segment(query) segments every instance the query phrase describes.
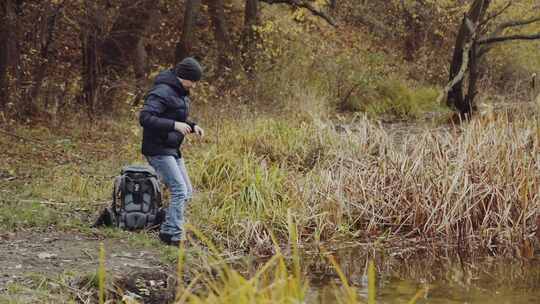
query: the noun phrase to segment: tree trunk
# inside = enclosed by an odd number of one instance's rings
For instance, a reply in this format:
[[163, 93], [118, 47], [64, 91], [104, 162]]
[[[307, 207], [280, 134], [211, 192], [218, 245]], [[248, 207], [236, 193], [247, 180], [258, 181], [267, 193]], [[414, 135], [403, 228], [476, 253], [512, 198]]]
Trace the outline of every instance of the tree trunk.
[[10, 14], [10, 7], [11, 5], [10, 0], [5, 0], [0, 3], [0, 112], [3, 112], [8, 102], [9, 95], [8, 92], [8, 77], [9, 49], [9, 35], [11, 31], [10, 20], [9, 22]]
[[50, 14], [46, 19], [45, 25], [44, 37], [40, 52], [41, 57], [40, 59], [41, 63], [37, 64], [33, 70], [34, 79], [33, 80], [33, 86], [29, 94], [26, 99], [27, 104], [25, 106], [23, 113], [28, 116], [36, 115], [39, 110], [37, 99], [41, 91], [42, 85], [48, 74], [48, 67], [52, 65], [54, 60], [51, 49], [52, 49], [54, 41], [54, 36], [56, 29], [56, 25], [57, 19], [63, 8], [63, 4], [62, 4], [50, 9]]
[[476, 56], [477, 52], [477, 42], [474, 38], [471, 44], [469, 68], [468, 87], [468, 92], [465, 98], [465, 109], [470, 111], [465, 113], [470, 115], [472, 111], [476, 109], [476, 107], [474, 103], [474, 99], [477, 93], [476, 88], [477, 90], [478, 68], [478, 57]]
[[[14, 2], [11, 0], [5, 0], [0, 3], [0, 112], [4, 111], [11, 98], [16, 98], [17, 88], [20, 81], [20, 68], [18, 64], [19, 60], [19, 20], [18, 15], [22, 14], [21, 9], [22, 1], [18, 0]], [[14, 82], [10, 81], [13, 79], [17, 80]]]
[[259, 0], [246, 0], [245, 10], [244, 27], [244, 31], [242, 41], [242, 52], [241, 56], [244, 69], [250, 76], [253, 72], [254, 67], [255, 51], [255, 44], [258, 39], [258, 36], [255, 28], [259, 23]]
[[134, 59], [134, 70], [136, 82], [136, 90], [135, 97], [131, 103], [134, 106], [138, 105], [141, 99], [144, 95], [146, 90], [147, 83], [146, 82], [148, 73], [149, 75], [148, 55], [145, 46], [145, 42], [144, 38], [139, 41], [136, 47]]
[[159, 2], [154, 0], [142, 0], [138, 1], [124, 0], [121, 6], [119, 15], [115, 21], [110, 32], [107, 37], [100, 45], [100, 53], [103, 56], [102, 61], [103, 69], [107, 68], [118, 76], [123, 76], [131, 64], [136, 70], [140, 64], [145, 65], [145, 63], [140, 63], [141, 59], [146, 58], [140, 56], [140, 43], [147, 28], [150, 23], [150, 18], [154, 16]]
[[[487, 11], [491, 1], [489, 0], [475, 0], [471, 6], [470, 10], [464, 18], [459, 30], [455, 45], [453, 57], [450, 69], [450, 81], [452, 81], [459, 72], [463, 61], [463, 50], [466, 44], [471, 42], [473, 36], [473, 32], [471, 32], [470, 25], [476, 26], [481, 22]], [[460, 113], [462, 117], [470, 116], [474, 107], [474, 94], [469, 94], [464, 97], [463, 88], [463, 81], [461, 80], [450, 89], [447, 99], [447, 105], [451, 107], [455, 107]], [[474, 64], [475, 70], [471, 72], [473, 77], [470, 78], [469, 85], [475, 89], [476, 75], [476, 64]], [[473, 63], [476, 62], [475, 53], [472, 53], [471, 59]], [[477, 50], [474, 41], [472, 49]]]
[[225, 21], [224, 4], [224, 0], [209, 0], [209, 11], [213, 26], [214, 30], [214, 34], [219, 52], [218, 57], [218, 64], [217, 75], [223, 75], [225, 68], [230, 68], [231, 64], [229, 58], [231, 49], [230, 46], [230, 42], [226, 25]]
[[88, 115], [92, 118], [95, 112], [95, 107], [99, 97], [99, 80], [98, 41], [101, 26], [98, 23], [96, 2], [89, 0], [85, 1], [86, 26], [84, 26], [81, 34], [83, 63], [82, 71], [83, 87], [83, 93], [82, 95], [84, 104], [88, 112]]
[[[120, 11], [119, 15], [113, 24], [111, 31], [99, 46], [99, 52], [101, 63], [102, 74], [106, 73], [114, 79], [124, 79], [131, 65], [135, 76], [136, 97], [145, 88], [148, 73], [147, 54], [144, 45], [144, 34], [150, 24], [151, 17], [155, 17], [159, 2], [154, 0], [140, 0], [136, 1], [128, 0], [124, 0], [121, 5]], [[113, 105], [112, 98], [100, 98], [104, 110], [108, 112], [113, 111]]]
[[246, 39], [246, 43], [248, 46], [255, 40], [256, 34], [254, 27], [259, 24], [259, 0], [246, 0], [245, 10], [244, 27], [244, 34]]
[[179, 62], [186, 57], [190, 56], [193, 48], [194, 40], [195, 25], [200, 11], [201, 0], [187, 0], [185, 7], [183, 23], [182, 34], [180, 39], [176, 45], [175, 56], [175, 63]]
[[418, 14], [415, 14], [410, 11], [404, 5], [403, 9], [403, 13], [404, 21], [406, 36], [404, 40], [405, 52], [405, 60], [410, 62], [415, 60], [416, 53], [420, 47], [422, 40], [422, 29], [421, 22], [416, 18], [420, 18]]
[[330, 0], [329, 6], [330, 6], [331, 11], [335, 11], [337, 7], [337, 1], [335, 0]]

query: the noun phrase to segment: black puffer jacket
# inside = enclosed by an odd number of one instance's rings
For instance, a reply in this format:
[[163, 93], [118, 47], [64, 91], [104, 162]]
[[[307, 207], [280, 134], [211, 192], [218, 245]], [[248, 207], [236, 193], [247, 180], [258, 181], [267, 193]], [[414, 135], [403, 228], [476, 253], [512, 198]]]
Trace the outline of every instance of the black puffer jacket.
[[174, 130], [174, 121], [184, 122], [190, 125], [193, 131], [195, 123], [188, 120], [189, 112], [189, 92], [182, 85], [172, 70], [167, 70], [160, 73], [155, 80], [154, 87], [150, 90], [146, 96], [144, 106], [140, 113], [139, 119], [140, 123], [143, 128], [142, 153], [147, 156], [166, 155], [181, 157], [180, 147], [184, 139], [184, 135]]

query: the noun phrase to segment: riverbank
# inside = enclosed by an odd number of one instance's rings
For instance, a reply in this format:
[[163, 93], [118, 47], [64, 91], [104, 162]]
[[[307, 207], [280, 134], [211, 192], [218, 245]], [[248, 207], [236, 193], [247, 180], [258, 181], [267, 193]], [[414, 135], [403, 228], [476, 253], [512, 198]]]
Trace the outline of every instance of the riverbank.
[[[470, 252], [484, 251], [486, 255], [530, 256], [537, 247], [536, 222], [539, 209], [539, 149], [538, 120], [536, 116], [524, 113], [483, 117], [461, 126], [446, 124], [417, 124], [410, 128], [393, 129], [362, 117], [340, 122], [310, 118], [272, 117], [242, 118], [242, 124], [235, 120], [214, 121], [207, 127], [207, 138], [190, 140], [184, 148], [190, 175], [198, 193], [188, 208], [190, 222], [226, 250], [260, 250], [262, 255], [272, 247], [269, 234], [274, 233], [279, 240], [287, 237], [286, 216], [289, 209], [298, 225], [301, 243], [310, 244], [349, 241], [387, 243], [407, 241], [430, 247], [451, 246]], [[20, 138], [3, 134], [0, 145], [6, 157], [1, 169], [2, 203], [6, 206], [1, 213], [2, 225], [8, 232], [23, 229], [76, 229], [85, 231], [99, 210], [110, 201], [111, 181], [124, 164], [145, 163], [139, 152], [139, 129], [134, 115], [122, 122], [104, 121], [91, 125], [70, 125], [58, 130], [23, 126], [12, 133]]]

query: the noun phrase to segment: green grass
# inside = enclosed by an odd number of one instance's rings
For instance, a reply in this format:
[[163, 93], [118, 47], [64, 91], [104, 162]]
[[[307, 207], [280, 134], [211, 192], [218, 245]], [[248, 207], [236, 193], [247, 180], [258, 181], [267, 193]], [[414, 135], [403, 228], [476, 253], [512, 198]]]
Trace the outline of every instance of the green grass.
[[12, 304], [29, 303], [29, 301], [37, 301], [41, 303], [53, 303], [56, 301], [65, 301], [65, 299], [54, 295], [50, 295], [48, 289], [38, 289], [30, 288], [22, 284], [12, 283], [7, 286], [7, 290], [4, 294], [0, 295], [0, 303]]
[[28, 274], [25, 274], [25, 283], [7, 283], [5, 292], [0, 295], [0, 303], [12, 304], [33, 303], [77, 303], [77, 295], [73, 288], [69, 289], [69, 281], [74, 279], [77, 275], [68, 273], [63, 273], [53, 277], [47, 276], [41, 273], [32, 273]]
[[[138, 149], [135, 138], [136, 134], [128, 132], [128, 137], [117, 135], [126, 133], [122, 129], [128, 124], [109, 121], [94, 123], [79, 120], [68, 122], [55, 132], [44, 128], [20, 126], [13, 133], [28, 140], [17, 140], [5, 135], [0, 136], [0, 149], [8, 155], [7, 160], [0, 165], [0, 172], [4, 172], [15, 178], [11, 180], [0, 180], [1, 198], [2, 202], [11, 208], [3, 208], [0, 212], [0, 225], [11, 229], [54, 226], [60, 229], [83, 228], [89, 225], [88, 218], [97, 215], [97, 210], [110, 200], [112, 191], [111, 184], [112, 178], [119, 173], [121, 167], [127, 163], [142, 162], [142, 158], [138, 154]], [[90, 132], [80, 125], [94, 126], [96, 132]], [[9, 209], [19, 211], [13, 215]]]
[[434, 87], [428, 87], [424, 86], [416, 87], [411, 87], [405, 83], [397, 79], [386, 79], [360, 85], [346, 98], [341, 99], [338, 108], [345, 111], [358, 112], [363, 112], [374, 118], [382, 117], [393, 120], [403, 120], [414, 121], [419, 119], [427, 113], [436, 112], [449, 112], [436, 102], [440, 90]]

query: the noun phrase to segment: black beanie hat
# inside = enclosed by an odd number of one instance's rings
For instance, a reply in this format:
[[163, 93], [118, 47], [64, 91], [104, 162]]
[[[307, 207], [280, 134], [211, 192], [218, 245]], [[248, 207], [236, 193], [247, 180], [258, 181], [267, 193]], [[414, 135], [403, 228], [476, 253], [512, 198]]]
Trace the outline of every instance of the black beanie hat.
[[177, 64], [175, 68], [175, 73], [177, 77], [188, 80], [193, 81], [199, 81], [202, 76], [202, 68], [198, 61], [191, 57], [187, 57]]

